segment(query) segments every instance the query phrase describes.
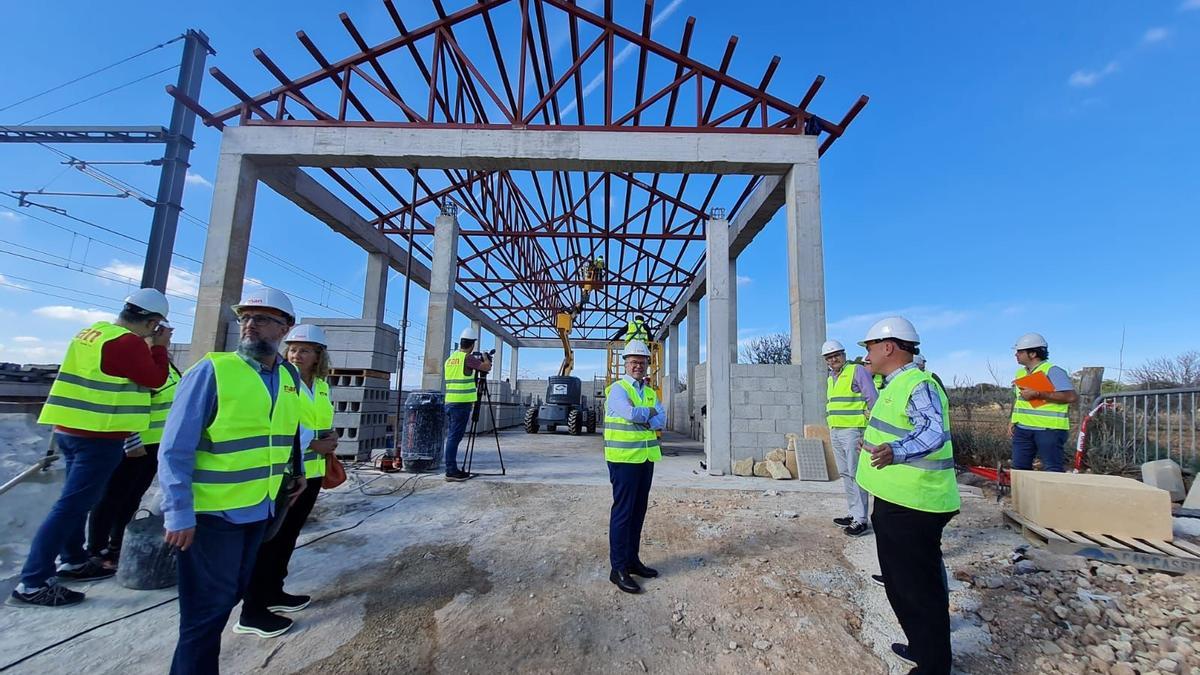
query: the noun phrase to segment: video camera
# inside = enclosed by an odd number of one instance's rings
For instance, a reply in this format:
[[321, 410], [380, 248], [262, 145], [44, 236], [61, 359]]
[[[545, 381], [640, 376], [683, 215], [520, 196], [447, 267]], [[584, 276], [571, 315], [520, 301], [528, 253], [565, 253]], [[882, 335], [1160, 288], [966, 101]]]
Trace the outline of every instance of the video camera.
[[[495, 349], [484, 352], [477, 351], [472, 353], [472, 356], [490, 364], [494, 359]], [[488, 378], [488, 372], [475, 370], [474, 373], [477, 380], [482, 380]]]

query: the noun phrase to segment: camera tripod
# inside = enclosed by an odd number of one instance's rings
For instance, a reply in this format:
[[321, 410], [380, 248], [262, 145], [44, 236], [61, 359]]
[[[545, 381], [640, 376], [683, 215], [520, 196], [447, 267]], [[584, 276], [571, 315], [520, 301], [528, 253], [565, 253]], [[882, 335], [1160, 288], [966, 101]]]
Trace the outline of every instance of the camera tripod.
[[[476, 381], [477, 398], [472, 408], [470, 424], [467, 437], [467, 444], [464, 455], [463, 470], [472, 476], [506, 476], [506, 471], [500, 445], [494, 405], [487, 385], [486, 376], [481, 377], [477, 376]], [[471, 468], [478, 435], [478, 430], [480, 410], [485, 406], [491, 416], [492, 422], [492, 435], [495, 441], [496, 449], [500, 464], [500, 473], [472, 473]]]

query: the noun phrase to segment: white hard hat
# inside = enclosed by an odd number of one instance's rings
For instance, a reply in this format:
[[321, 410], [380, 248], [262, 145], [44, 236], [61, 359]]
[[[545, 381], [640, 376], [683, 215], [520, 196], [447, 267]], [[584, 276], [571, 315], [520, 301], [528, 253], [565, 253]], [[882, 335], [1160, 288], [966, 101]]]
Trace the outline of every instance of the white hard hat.
[[460, 340], [466, 340], [477, 341], [479, 336], [475, 329], [472, 327], [466, 327], [461, 333], [459, 337]]
[[867, 342], [890, 338], [919, 345], [921, 339], [912, 323], [903, 317], [888, 317], [877, 322], [868, 330], [866, 336], [858, 344], [865, 347]]
[[290, 299], [282, 292], [274, 288], [265, 287], [252, 290], [243, 295], [241, 302], [233, 306], [234, 313], [240, 314], [244, 309], [259, 308], [268, 308], [275, 309], [284, 313], [294, 322], [296, 316]]
[[1022, 350], [1040, 348], [1048, 348], [1047, 342], [1041, 334], [1033, 332], [1022, 335], [1016, 342], [1013, 348], [1016, 350]]
[[285, 343], [300, 342], [314, 343], [326, 347], [329, 345], [323, 329], [318, 326], [310, 324], [300, 324], [293, 327], [284, 340]]
[[838, 340], [826, 340], [821, 347], [821, 356], [827, 356], [839, 352], [844, 352], [845, 350], [844, 346]]
[[643, 356], [649, 358], [650, 356], [650, 351], [646, 343], [640, 340], [632, 340], [627, 343], [622, 353], [622, 359], [626, 358], [630, 356]]
[[125, 303], [134, 306], [151, 314], [157, 314], [165, 319], [168, 315], [169, 307], [168, 301], [163, 293], [153, 288], [143, 288], [134, 292], [125, 298]]

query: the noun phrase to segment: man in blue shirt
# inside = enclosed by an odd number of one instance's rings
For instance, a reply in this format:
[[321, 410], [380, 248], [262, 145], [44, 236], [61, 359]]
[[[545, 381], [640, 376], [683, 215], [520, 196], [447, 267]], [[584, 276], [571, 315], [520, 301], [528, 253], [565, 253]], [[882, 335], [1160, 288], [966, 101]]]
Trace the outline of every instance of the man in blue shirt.
[[[275, 515], [275, 501], [267, 496], [255, 505], [221, 511], [196, 513], [194, 506], [197, 449], [201, 448], [205, 430], [212, 425], [218, 409], [218, 388], [213, 361], [205, 358], [184, 374], [163, 430], [158, 471], [167, 542], [178, 548], [179, 580], [180, 634], [170, 672], [174, 675], [219, 672], [220, 635], [234, 606], [241, 600], [270, 519]], [[279, 356], [279, 345], [296, 319], [289, 298], [273, 288], [249, 292], [234, 309], [242, 329], [237, 354], [257, 372], [270, 396], [272, 416], [281, 396], [299, 396], [298, 391], [280, 392], [281, 369], [287, 369], [293, 383], [302, 381], [294, 367]], [[304, 489], [303, 465], [293, 451], [292, 476], [280, 488], [293, 497]], [[281, 633], [289, 628], [292, 621], [278, 617], [287, 623], [277, 632]]]

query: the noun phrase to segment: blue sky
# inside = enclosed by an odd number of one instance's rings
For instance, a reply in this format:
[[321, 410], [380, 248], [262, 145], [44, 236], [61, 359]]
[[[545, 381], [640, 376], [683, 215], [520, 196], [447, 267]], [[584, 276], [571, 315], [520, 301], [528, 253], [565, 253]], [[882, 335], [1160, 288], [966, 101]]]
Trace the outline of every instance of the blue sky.
[[[783, 59], [770, 91], [797, 100], [816, 73], [828, 77], [811, 110], [836, 120], [861, 92], [872, 102], [822, 161], [822, 200], [829, 335], [852, 343], [879, 317], [901, 312], [918, 324], [931, 365], [947, 380], [1010, 378], [1014, 337], [1033, 329], [1048, 335], [1054, 359], [1070, 369], [1103, 364], [1112, 378], [1120, 367], [1193, 348], [1200, 320], [1191, 310], [1195, 276], [1189, 265], [1200, 242], [1200, 86], [1200, 0], [1152, 2], [862, 3], [659, 1], [654, 37], [675, 45], [687, 14], [697, 18], [693, 55], [717, 64], [730, 33], [741, 38], [729, 72], [755, 83], [773, 54]], [[207, 32], [219, 54], [209, 60], [254, 92], [273, 84], [250, 53], [257, 46], [298, 74], [310, 63], [293, 34], [303, 28], [335, 59], [351, 51], [336, 12], [346, 10], [373, 40], [391, 36], [381, 2], [249, 3], [235, 10], [210, 3], [181, 5], [163, 13], [161, 3], [20, 3], [0, 28], [0, 56], [8, 66], [0, 87], [0, 107], [196, 27]], [[56, 362], [68, 338], [92, 316], [113, 310], [141, 272], [140, 243], [45, 210], [23, 209], [1, 195], [0, 199], [0, 360]], [[289, 291], [302, 315], [346, 316], [359, 312], [365, 254], [264, 187], [259, 193], [248, 277]], [[739, 259], [739, 339], [788, 329], [782, 212]], [[199, 265], [208, 213], [220, 134], [201, 129], [185, 198], [186, 219], [180, 223], [172, 298], [182, 339], [187, 340]], [[168, 72], [35, 121], [46, 124], [166, 124], [170, 103], [161, 88], [175, 77]], [[0, 147], [0, 190], [108, 191], [108, 187], [61, 164], [61, 158], [38, 146]], [[178, 43], [55, 93], [0, 112], [0, 123], [18, 124], [177, 63]], [[44, 198], [76, 217], [140, 240], [147, 236], [151, 210], [131, 199]], [[153, 159], [152, 147], [60, 146], [88, 161]], [[414, 285], [409, 373], [418, 373], [426, 297]], [[99, 167], [146, 192], [154, 193], [158, 170], [144, 165]], [[520, 370], [532, 376], [553, 372], [560, 357], [552, 350], [523, 350]], [[391, 280], [388, 321], [399, 320], [403, 279]], [[401, 1], [414, 26], [431, 17], [427, 2]], [[230, 102], [215, 81], [206, 80], [204, 101], [214, 109]], [[636, 26], [641, 3], [617, 2], [618, 20]], [[577, 373], [585, 376], [602, 362], [598, 354], [581, 353]]]

